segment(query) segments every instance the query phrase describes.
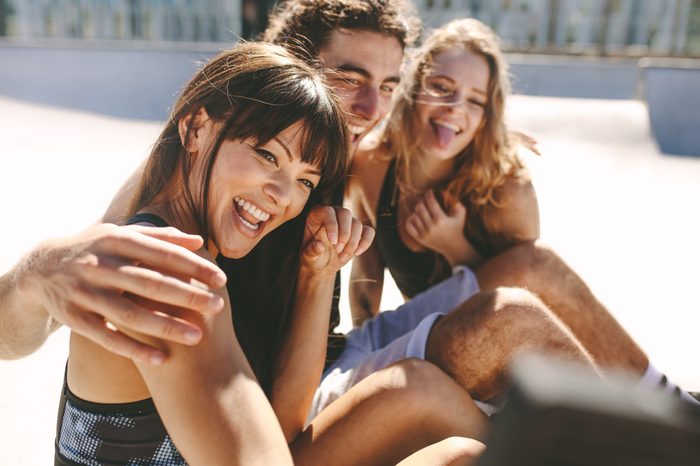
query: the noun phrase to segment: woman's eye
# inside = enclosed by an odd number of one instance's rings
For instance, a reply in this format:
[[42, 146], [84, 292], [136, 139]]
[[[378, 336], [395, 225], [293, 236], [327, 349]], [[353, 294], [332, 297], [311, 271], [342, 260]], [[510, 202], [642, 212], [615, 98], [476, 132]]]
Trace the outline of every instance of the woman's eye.
[[272, 163], [276, 166], [278, 165], [276, 156], [270, 152], [266, 150], [258, 148], [255, 148], [256, 153], [261, 157]]
[[469, 99], [468, 102], [473, 105], [477, 106], [481, 108], [485, 108], [486, 104], [483, 102], [479, 101], [475, 99]]
[[299, 181], [305, 186], [309, 189], [311, 190], [315, 189], [316, 186], [310, 180], [306, 179], [300, 179]]

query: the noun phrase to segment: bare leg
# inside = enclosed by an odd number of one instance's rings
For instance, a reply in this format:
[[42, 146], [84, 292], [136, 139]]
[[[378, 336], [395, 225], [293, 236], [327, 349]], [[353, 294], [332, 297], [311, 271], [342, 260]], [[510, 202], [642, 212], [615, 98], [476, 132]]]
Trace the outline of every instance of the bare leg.
[[462, 388], [435, 366], [424, 361], [408, 359], [377, 372], [362, 380], [345, 394], [322, 411], [305, 431], [291, 444], [295, 465], [385, 465], [394, 464], [418, 450], [452, 436], [460, 436], [478, 439], [484, 438], [486, 419]]
[[441, 319], [434, 326], [429, 337], [426, 350], [426, 359], [441, 368], [464, 388], [474, 399], [484, 401], [503, 393], [507, 386], [508, 368], [514, 356], [523, 351], [535, 351], [579, 362], [591, 368], [596, 367], [591, 358], [569, 329], [558, 320], [537, 297], [524, 290], [515, 288], [499, 288], [478, 293]]
[[599, 366], [624, 369], [642, 375], [648, 364], [647, 356], [609, 312], [597, 299], [579, 276], [552, 250], [537, 242], [518, 245], [492, 258], [475, 271], [481, 288], [486, 290], [504, 286], [522, 287], [536, 294], [573, 332], [576, 337], [590, 353]]
[[460, 437], [451, 437], [424, 448], [397, 464], [397, 466], [472, 466], [485, 448], [484, 444], [476, 440]]

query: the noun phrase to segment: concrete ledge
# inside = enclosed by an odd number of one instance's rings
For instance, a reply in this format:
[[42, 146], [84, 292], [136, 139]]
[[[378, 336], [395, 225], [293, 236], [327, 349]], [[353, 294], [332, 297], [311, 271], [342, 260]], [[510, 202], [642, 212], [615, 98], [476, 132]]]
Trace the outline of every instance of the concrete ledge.
[[0, 75], [0, 94], [36, 103], [97, 113], [114, 117], [160, 121], [167, 119], [169, 108], [176, 95], [192, 76], [199, 62], [205, 61], [217, 53], [217, 49], [205, 51], [148, 49], [50, 47], [5, 45], [0, 47], [0, 61], [3, 65]]
[[700, 60], [661, 61], [653, 60], [640, 60], [643, 80], [643, 93], [647, 103], [650, 121], [652, 130], [662, 152], [675, 155], [700, 156]]
[[520, 94], [556, 97], [608, 99], [636, 99], [640, 73], [636, 60], [609, 59], [593, 57], [581, 57], [538, 55], [509, 54], [507, 58], [513, 78], [514, 92]]

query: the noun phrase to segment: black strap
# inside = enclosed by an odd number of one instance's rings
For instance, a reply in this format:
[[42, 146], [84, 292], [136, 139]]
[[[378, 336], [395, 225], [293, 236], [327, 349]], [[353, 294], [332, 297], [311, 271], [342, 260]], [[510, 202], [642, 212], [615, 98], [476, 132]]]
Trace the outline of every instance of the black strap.
[[148, 223], [153, 225], [157, 227], [166, 227], [170, 226], [165, 220], [158, 216], [154, 214], [148, 213], [137, 213], [126, 221], [125, 225], [130, 225], [140, 223]]

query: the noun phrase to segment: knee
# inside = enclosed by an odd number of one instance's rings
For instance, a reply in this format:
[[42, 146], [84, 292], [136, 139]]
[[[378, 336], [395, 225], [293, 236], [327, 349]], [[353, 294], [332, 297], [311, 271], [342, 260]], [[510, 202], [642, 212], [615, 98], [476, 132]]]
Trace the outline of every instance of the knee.
[[520, 243], [501, 253], [503, 259], [508, 265], [508, 272], [514, 276], [514, 283], [525, 284], [531, 282], [534, 278], [541, 277], [545, 274], [555, 272], [563, 262], [556, 252], [550, 247], [539, 241], [534, 242]]
[[404, 406], [427, 415], [432, 415], [445, 410], [455, 410], [454, 404], [457, 398], [462, 399], [468, 396], [455, 381], [436, 365], [428, 361], [412, 358], [401, 361], [389, 367], [390, 383], [384, 385], [384, 391], [388, 389], [392, 397], [397, 397], [401, 399]]

